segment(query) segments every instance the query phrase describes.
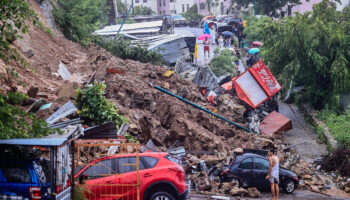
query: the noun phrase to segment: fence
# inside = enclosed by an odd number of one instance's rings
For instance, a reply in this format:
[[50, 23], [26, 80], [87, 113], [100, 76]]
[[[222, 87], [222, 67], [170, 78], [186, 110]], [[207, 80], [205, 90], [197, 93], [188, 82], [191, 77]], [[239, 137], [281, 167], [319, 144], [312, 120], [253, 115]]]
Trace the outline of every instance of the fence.
[[[76, 140], [74, 146], [75, 153], [74, 168], [74, 175], [75, 190], [74, 195], [85, 195], [86, 198], [90, 200], [97, 199], [111, 199], [140, 200], [140, 184], [139, 173], [140, 163], [139, 159], [140, 145], [133, 143], [125, 143], [125, 140], [115, 140]], [[74, 197], [75, 200], [78, 197]]]

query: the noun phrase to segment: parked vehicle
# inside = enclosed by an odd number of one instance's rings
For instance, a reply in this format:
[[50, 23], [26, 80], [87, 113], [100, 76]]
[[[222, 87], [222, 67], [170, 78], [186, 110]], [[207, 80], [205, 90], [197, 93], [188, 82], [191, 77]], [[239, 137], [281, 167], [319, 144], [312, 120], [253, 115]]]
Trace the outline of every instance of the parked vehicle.
[[[220, 34], [225, 31], [228, 31], [233, 33], [237, 36], [240, 34], [238, 33], [242, 33], [243, 29], [243, 23], [242, 19], [238, 18], [231, 18], [227, 19], [228, 18], [224, 19], [222, 23], [217, 29], [219, 34]], [[232, 28], [235, 27], [236, 29]]]
[[205, 23], [206, 23], [207, 20], [211, 21], [215, 19], [215, 16], [208, 16], [204, 17], [201, 21], [199, 25], [202, 29], [203, 28]]
[[[216, 172], [222, 182], [236, 182], [241, 187], [256, 187], [260, 189], [270, 189], [270, 185], [269, 180], [265, 179], [268, 173], [269, 163], [266, 157], [256, 154], [250, 153], [246, 153], [236, 157], [231, 163], [229, 167], [224, 169], [219, 172]], [[282, 167], [281, 166], [279, 171], [280, 177], [279, 176], [280, 183], [279, 185], [285, 193], [292, 193], [298, 186], [298, 176], [293, 172]]]
[[[137, 177], [136, 162], [137, 164], [136, 154], [125, 154], [106, 157], [94, 161], [87, 165], [76, 174], [74, 179], [79, 179], [89, 191], [86, 195], [88, 196], [88, 199], [116, 199], [116, 195], [118, 192], [118, 199], [132, 199], [136, 197], [137, 191], [137, 187], [130, 186], [132, 184], [136, 185]], [[166, 199], [170, 200], [181, 199], [185, 199], [188, 194], [188, 186], [186, 185], [185, 172], [183, 167], [171, 161], [171, 157], [169, 157], [168, 153], [153, 153], [148, 152], [144, 153], [139, 153], [139, 167], [140, 199], [147, 200], [151, 200]], [[130, 185], [125, 187], [126, 184]]]
[[50, 199], [49, 190], [50, 185], [49, 180], [49, 173], [48, 162], [45, 160], [36, 159], [20, 160], [15, 160], [7, 159], [5, 160], [0, 160], [0, 199], [15, 199], [46, 200]]
[[217, 30], [217, 27], [221, 26], [224, 20], [227, 20], [231, 17], [227, 15], [220, 15], [218, 16], [217, 16], [213, 19], [212, 20], [208, 20], [208, 24], [209, 28]]
[[171, 17], [174, 21], [175, 22], [175, 26], [186, 26], [186, 19], [181, 15], [171, 15]]

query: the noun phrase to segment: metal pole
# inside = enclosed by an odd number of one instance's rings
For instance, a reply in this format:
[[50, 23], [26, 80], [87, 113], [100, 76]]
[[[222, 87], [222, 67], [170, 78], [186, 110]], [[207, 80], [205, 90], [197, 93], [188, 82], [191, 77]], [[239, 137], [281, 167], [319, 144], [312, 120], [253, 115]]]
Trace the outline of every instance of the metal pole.
[[254, 17], [256, 14], [256, 0], [254, 0]]
[[120, 31], [122, 28], [122, 27], [124, 24], [129, 14], [131, 9], [133, 9], [133, 0], [132, 3], [129, 9], [128, 10], [126, 15], [125, 18], [124, 18], [122, 23], [117, 33], [117, 37], [118, 36]]
[[250, 133], [251, 132], [257, 133], [249, 129], [227, 119], [202, 107], [181, 97], [174, 94], [169, 91], [166, 90], [158, 86], [154, 86], [154, 88], [163, 92], [171, 96], [175, 97], [184, 102], [189, 104], [194, 107], [204, 111], [221, 119], [233, 125]]

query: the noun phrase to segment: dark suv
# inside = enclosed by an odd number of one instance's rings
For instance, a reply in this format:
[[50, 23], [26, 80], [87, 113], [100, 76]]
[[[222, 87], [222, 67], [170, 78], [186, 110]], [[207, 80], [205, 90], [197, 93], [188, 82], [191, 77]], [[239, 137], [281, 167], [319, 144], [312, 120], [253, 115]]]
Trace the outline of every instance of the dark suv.
[[14, 160], [4, 159], [0, 161], [0, 199], [24, 199], [37, 200], [44, 199], [42, 200], [50, 199], [49, 194], [49, 190], [50, 184], [48, 179], [49, 177], [48, 162], [45, 160], [36, 159], [20, 160]]
[[[256, 187], [260, 189], [269, 189], [270, 185], [269, 180], [265, 179], [268, 173], [269, 163], [267, 159], [263, 156], [251, 153], [246, 153], [240, 156], [236, 156], [234, 161], [232, 161], [228, 169], [222, 171], [220, 176], [222, 182], [236, 182], [242, 187]], [[280, 167], [279, 174], [280, 184], [279, 184], [285, 193], [292, 193], [298, 186], [298, 177], [295, 173], [284, 168]]]

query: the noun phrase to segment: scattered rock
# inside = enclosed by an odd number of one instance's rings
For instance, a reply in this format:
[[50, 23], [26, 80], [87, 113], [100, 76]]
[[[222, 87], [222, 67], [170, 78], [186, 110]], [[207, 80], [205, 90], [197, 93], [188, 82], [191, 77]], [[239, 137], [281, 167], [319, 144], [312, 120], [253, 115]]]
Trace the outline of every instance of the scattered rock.
[[34, 56], [34, 54], [32, 50], [28, 50], [28, 51], [22, 53], [28, 58], [32, 58], [30, 57]]
[[32, 98], [36, 98], [37, 95], [39, 91], [39, 88], [37, 87], [31, 86], [29, 90], [27, 91], [27, 95]]
[[261, 195], [259, 190], [256, 190], [258, 189], [254, 187], [252, 188], [248, 188], [247, 191], [249, 196], [255, 198], [262, 196]]

